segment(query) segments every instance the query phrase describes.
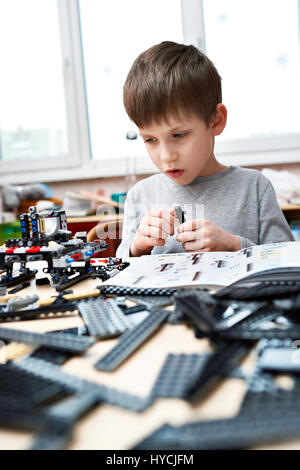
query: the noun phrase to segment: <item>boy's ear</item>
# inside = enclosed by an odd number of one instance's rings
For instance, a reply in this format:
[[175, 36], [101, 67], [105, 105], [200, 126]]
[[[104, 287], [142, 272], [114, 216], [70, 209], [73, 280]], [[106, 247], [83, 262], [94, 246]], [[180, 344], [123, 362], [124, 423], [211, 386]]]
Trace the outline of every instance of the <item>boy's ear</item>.
[[226, 125], [227, 119], [227, 110], [225, 106], [221, 103], [220, 102], [217, 106], [216, 113], [213, 119], [212, 118], [211, 129], [212, 131], [214, 136], [220, 135], [223, 131]]

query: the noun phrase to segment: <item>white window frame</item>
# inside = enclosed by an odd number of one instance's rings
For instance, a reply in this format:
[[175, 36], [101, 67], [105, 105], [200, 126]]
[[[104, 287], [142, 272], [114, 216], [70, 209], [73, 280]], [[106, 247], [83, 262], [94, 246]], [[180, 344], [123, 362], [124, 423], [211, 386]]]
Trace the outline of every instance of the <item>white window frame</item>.
[[[127, 171], [127, 162], [125, 156], [115, 159], [92, 160], [89, 136], [88, 108], [85, 87], [84, 67], [81, 38], [79, 6], [78, 0], [57, 0], [60, 28], [68, 131], [69, 154], [65, 157], [45, 158], [27, 161], [0, 162], [0, 184], [19, 184], [37, 181], [49, 182], [54, 181], [62, 181], [119, 176], [125, 175]], [[300, 134], [293, 136], [280, 135], [273, 138], [228, 140], [220, 143], [216, 142], [216, 154], [223, 163], [227, 164], [251, 166], [269, 164], [300, 162]], [[202, 0], [181, 0], [181, 5], [184, 41], [188, 44], [193, 44], [205, 52], [205, 32]], [[142, 155], [136, 159], [136, 174], [149, 174], [157, 171], [149, 158]]]

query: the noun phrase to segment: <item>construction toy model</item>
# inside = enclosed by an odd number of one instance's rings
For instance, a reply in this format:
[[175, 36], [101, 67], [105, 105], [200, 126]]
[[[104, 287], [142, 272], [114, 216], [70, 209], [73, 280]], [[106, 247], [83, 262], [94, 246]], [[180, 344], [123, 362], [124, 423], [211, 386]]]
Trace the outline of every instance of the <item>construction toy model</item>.
[[[8, 239], [4, 247], [0, 247], [0, 289], [4, 290], [9, 287], [28, 280], [34, 277], [37, 271], [26, 267], [26, 262], [46, 261], [48, 266], [43, 269], [43, 273], [49, 273], [51, 277], [51, 284], [58, 290], [62, 290], [90, 276], [106, 279], [110, 276], [109, 272], [114, 268], [113, 258], [110, 258], [109, 267], [101, 266], [91, 266], [91, 257], [107, 248], [107, 243], [103, 240], [96, 240], [87, 243], [87, 232], [77, 232], [74, 238], [68, 229], [65, 211], [61, 210], [51, 210], [38, 213], [35, 206], [31, 206], [28, 213], [21, 214], [20, 218], [22, 239]], [[116, 259], [117, 271], [129, 265], [120, 259]], [[15, 262], [20, 264], [17, 272], [13, 271]]]

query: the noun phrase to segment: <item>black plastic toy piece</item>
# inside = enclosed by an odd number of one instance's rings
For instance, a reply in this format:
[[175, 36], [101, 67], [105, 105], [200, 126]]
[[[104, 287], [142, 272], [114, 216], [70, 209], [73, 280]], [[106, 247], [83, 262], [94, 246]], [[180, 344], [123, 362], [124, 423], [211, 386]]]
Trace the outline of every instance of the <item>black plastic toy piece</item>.
[[276, 339], [268, 340], [265, 339], [260, 341], [257, 347], [258, 353], [258, 357], [256, 367], [261, 377], [263, 372], [271, 373], [283, 373], [300, 375], [300, 351], [298, 342], [294, 343], [291, 339], [285, 340], [280, 340]]
[[249, 330], [242, 328], [238, 327], [223, 331], [218, 333], [223, 339], [246, 340], [255, 341], [263, 339], [277, 339], [284, 340], [289, 339], [296, 340], [300, 338], [300, 326], [294, 326], [296, 327], [283, 329], [279, 328], [275, 328], [256, 330]]
[[25, 283], [21, 284], [14, 288], [9, 291], [8, 294], [14, 294], [19, 292], [27, 287], [31, 286], [30, 285], [30, 282], [23, 282]]
[[70, 391], [70, 393], [94, 393], [98, 396], [99, 400], [107, 403], [137, 412], [142, 411], [148, 407], [150, 403], [149, 397], [144, 398], [101, 385], [76, 377], [66, 373], [58, 366], [46, 361], [30, 357], [26, 357], [17, 363], [16, 367], [29, 372], [39, 377], [50, 379], [61, 385]]
[[38, 271], [38, 270], [34, 269], [32, 270], [26, 267], [24, 263], [21, 263], [19, 270], [21, 274], [13, 275], [13, 262], [6, 265], [3, 264], [3, 266], [1, 269], [7, 271], [0, 275], [0, 287], [4, 288], [8, 287], [12, 287], [22, 283], [29, 281], [34, 278]]
[[[58, 365], [62, 365], [63, 364], [72, 357], [74, 356], [73, 352], [50, 349], [46, 347], [38, 347], [30, 356], [31, 358], [35, 358], [50, 362], [50, 363]], [[83, 327], [78, 327], [47, 333], [48, 334], [54, 335], [58, 333], [63, 334], [73, 334], [77, 336], [81, 336], [85, 334], [86, 330], [85, 326], [81, 326]]]
[[[48, 316], [67, 314], [76, 310], [77, 308], [76, 304], [64, 298], [63, 295], [67, 292], [61, 292], [57, 297], [52, 304], [46, 306], [28, 305], [27, 307], [26, 302], [23, 302], [18, 299], [12, 299], [7, 302], [7, 304], [0, 304], [0, 322], [9, 321], [20, 321], [45, 318]], [[24, 300], [26, 301], [26, 297]]]
[[204, 397], [218, 381], [222, 380], [228, 373], [238, 365], [239, 365], [242, 359], [248, 352], [251, 346], [248, 342], [238, 341], [228, 341], [218, 344], [214, 353], [210, 356], [202, 369], [199, 369], [199, 374], [194, 377], [186, 391], [186, 396], [190, 401], [195, 402]]
[[37, 436], [30, 450], [50, 450], [63, 449], [71, 439], [74, 426], [79, 419], [99, 403], [99, 396], [93, 392], [86, 393], [82, 393], [66, 399], [46, 409], [46, 414], [55, 419], [54, 425], [46, 426]]
[[150, 394], [153, 399], [161, 397], [186, 398], [192, 385], [196, 379], [202, 373], [210, 354], [189, 354], [191, 355], [181, 354], [177, 355], [173, 354], [169, 354], [166, 359], [159, 374]]
[[169, 312], [164, 310], [153, 310], [150, 315], [145, 318], [146, 319], [132, 329], [124, 333], [120, 338], [116, 346], [103, 357], [95, 364], [95, 369], [102, 370], [111, 371], [115, 369], [131, 355], [148, 337], [154, 333], [163, 322], [167, 319]]
[[11, 363], [0, 366], [0, 381], [1, 385], [0, 392], [0, 407], [6, 406], [23, 410], [30, 409], [44, 403], [51, 398], [62, 396], [66, 395], [66, 389], [60, 384], [55, 383], [53, 380], [35, 376], [29, 372], [21, 370]]
[[296, 438], [300, 436], [300, 421], [299, 414], [290, 410], [286, 414], [282, 408], [271, 413], [267, 413], [260, 409], [258, 414], [250, 413], [242, 414], [233, 419], [196, 422], [187, 423], [179, 427], [175, 427], [168, 425], [164, 425], [135, 447], [135, 450], [148, 449], [154, 450], [165, 449], [184, 450], [188, 449], [209, 450], [218, 450], [241, 449], [249, 448], [257, 445], [261, 445]]
[[7, 341], [13, 341], [23, 343], [36, 344], [46, 346], [49, 348], [72, 352], [76, 354], [80, 354], [90, 347], [95, 343], [95, 339], [90, 337], [84, 337], [66, 334], [62, 334], [48, 335], [24, 331], [5, 328], [0, 328], [0, 339]]
[[292, 294], [300, 293], [300, 280], [279, 280], [275, 281], [246, 281], [237, 283], [219, 290], [213, 296], [218, 299], [254, 300], [278, 298], [284, 296], [289, 296]]
[[147, 308], [151, 309], [152, 308], [158, 308], [167, 306], [172, 304], [173, 302], [173, 297], [168, 295], [153, 295], [145, 297], [145, 295], [136, 295], [130, 296], [126, 296], [126, 298], [143, 305]]
[[[276, 383], [272, 374], [264, 372], [261, 368], [259, 360], [249, 383], [248, 387], [238, 415], [231, 419], [196, 422], [187, 423], [178, 427], [171, 426], [167, 424], [163, 426], [135, 447], [135, 449], [225, 449], [242, 449], [254, 446], [296, 438], [300, 436], [300, 406], [298, 398], [300, 391], [300, 377], [292, 374], [294, 385], [292, 389], [279, 388]], [[288, 343], [276, 340], [264, 341], [259, 346], [262, 352], [271, 344], [279, 349]], [[281, 371], [280, 364], [277, 372]]]
[[12, 408], [10, 409], [2, 409], [0, 404], [0, 427], [6, 427], [14, 429], [31, 430], [39, 430], [47, 426], [52, 428], [55, 424], [55, 419], [52, 418], [40, 411], [34, 410], [22, 410], [22, 413], [20, 410]]
[[176, 217], [179, 221], [180, 225], [181, 224], [185, 222], [185, 213], [180, 206], [175, 206], [174, 209], [176, 216]]
[[120, 307], [125, 315], [130, 315], [135, 314], [141, 312], [145, 312], [143, 311], [147, 310], [145, 306], [142, 304], [138, 304], [140, 305], [135, 305], [131, 307], [126, 307], [120, 306]]
[[89, 299], [83, 300], [77, 303], [78, 309], [90, 334], [98, 338], [109, 338], [119, 336], [132, 326], [130, 319], [124, 314], [122, 310], [117, 304], [114, 299], [109, 299], [98, 298], [94, 299]]
[[150, 296], [172, 296], [176, 291], [176, 289], [150, 288], [143, 288], [118, 286], [100, 285], [96, 287], [101, 291], [102, 294], [107, 295], [133, 296], [137, 295]]
[[[79, 232], [73, 237], [72, 232], [68, 230], [65, 210], [49, 210], [38, 213], [35, 206], [31, 206], [28, 213], [21, 214], [20, 219], [22, 239], [7, 239], [4, 247], [0, 247], [0, 270], [4, 272], [0, 277], [0, 287], [4, 288], [24, 282], [33, 277], [37, 271], [30, 271], [25, 264], [30, 261], [46, 261], [48, 266], [42, 270], [51, 276], [52, 284], [58, 291], [65, 289], [81, 280], [88, 278], [94, 271], [97, 278], [97, 269], [94, 270], [90, 263], [92, 256], [102, 251], [108, 246], [104, 240], [95, 240], [87, 243], [86, 232]], [[15, 276], [13, 269], [14, 263], [20, 263], [19, 275]], [[45, 231], [51, 219], [51, 231]], [[54, 245], [49, 243], [55, 241]]]
[[196, 293], [192, 293], [180, 296], [177, 294], [175, 297], [175, 309], [187, 318], [197, 328], [203, 332], [210, 333], [228, 329], [233, 327], [246, 321], [251, 317], [255, 317], [267, 306], [267, 302], [233, 302], [226, 304], [209, 303]]

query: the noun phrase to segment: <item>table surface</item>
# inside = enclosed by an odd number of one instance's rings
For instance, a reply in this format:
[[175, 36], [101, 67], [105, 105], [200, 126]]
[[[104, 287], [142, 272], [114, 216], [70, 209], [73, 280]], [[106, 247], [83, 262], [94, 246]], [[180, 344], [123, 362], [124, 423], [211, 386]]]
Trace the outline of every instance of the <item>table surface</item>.
[[[244, 380], [230, 378], [225, 380], [202, 401], [194, 405], [180, 399], [158, 399], [145, 411], [137, 413], [106, 404], [102, 404], [90, 412], [77, 423], [68, 449], [96, 449], [119, 450], [131, 448], [163, 424], [168, 423], [179, 425], [189, 421], [194, 421], [233, 417], [238, 411], [246, 389]], [[100, 340], [83, 355], [72, 358], [62, 367], [64, 371], [76, 376], [144, 397], [148, 395], [168, 354], [173, 353], [202, 353], [210, 350], [208, 341], [204, 339], [196, 339], [192, 330], [188, 326], [166, 324], [114, 372], [97, 371], [93, 366], [98, 359], [109, 351], [115, 344], [118, 339]], [[37, 332], [45, 332], [78, 326], [84, 324], [76, 312], [67, 317], [43, 319], [1, 324], [0, 326]], [[33, 434], [29, 432], [16, 431], [0, 428], [0, 449], [28, 449], [33, 441]], [[31, 286], [22, 291], [22, 297], [36, 291], [42, 300], [56, 294], [55, 289], [49, 286], [35, 287], [35, 281], [32, 281]], [[94, 289], [101, 281], [88, 279], [72, 287], [74, 293], [84, 292]], [[300, 439], [279, 444], [264, 446], [263, 449], [300, 449]], [[250, 352], [243, 362], [243, 368], [250, 373], [255, 361], [254, 352]]]

